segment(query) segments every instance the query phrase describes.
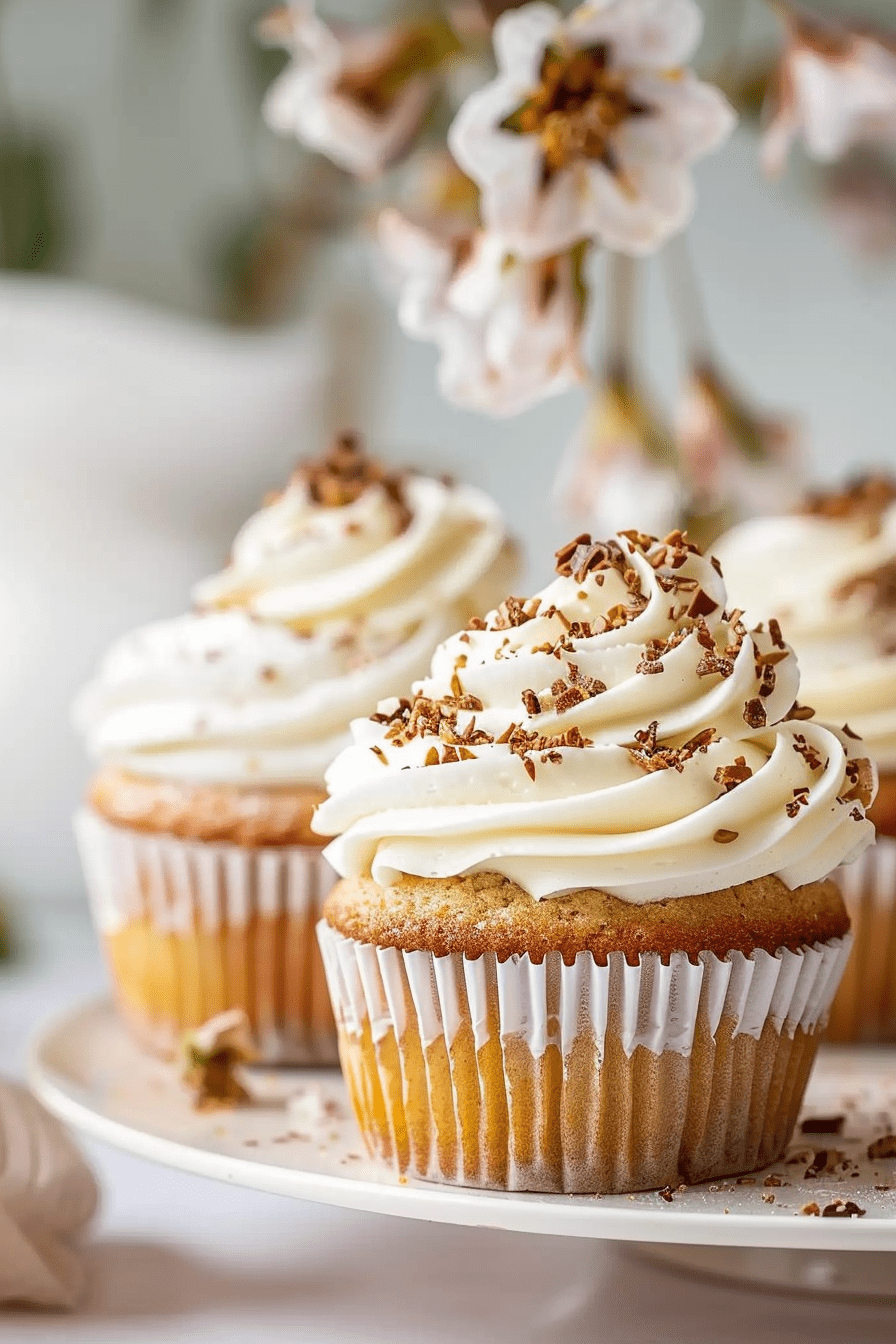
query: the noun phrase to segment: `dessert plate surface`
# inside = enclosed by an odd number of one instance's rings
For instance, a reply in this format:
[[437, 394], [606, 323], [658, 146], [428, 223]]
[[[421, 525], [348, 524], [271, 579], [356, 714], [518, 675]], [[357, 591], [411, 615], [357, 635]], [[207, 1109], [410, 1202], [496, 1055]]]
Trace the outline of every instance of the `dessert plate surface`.
[[[895, 1156], [868, 1158], [869, 1145], [896, 1133], [896, 1049], [822, 1048], [802, 1113], [807, 1132], [798, 1129], [787, 1158], [746, 1181], [731, 1179], [669, 1192], [614, 1196], [524, 1195], [472, 1190], [399, 1178], [367, 1157], [350, 1113], [341, 1076], [334, 1070], [264, 1070], [251, 1073], [260, 1104], [233, 1110], [196, 1112], [174, 1066], [143, 1055], [128, 1037], [109, 1001], [79, 1007], [46, 1029], [32, 1047], [29, 1081], [44, 1103], [63, 1120], [85, 1133], [153, 1161], [258, 1190], [358, 1210], [450, 1223], [545, 1234], [684, 1245], [896, 1252], [896, 1138], [890, 1146]], [[808, 1205], [842, 1207], [848, 1203], [863, 1213], [852, 1216], [812, 1216], [801, 1211]], [[812, 1121], [840, 1122], [840, 1133], [825, 1129]]]

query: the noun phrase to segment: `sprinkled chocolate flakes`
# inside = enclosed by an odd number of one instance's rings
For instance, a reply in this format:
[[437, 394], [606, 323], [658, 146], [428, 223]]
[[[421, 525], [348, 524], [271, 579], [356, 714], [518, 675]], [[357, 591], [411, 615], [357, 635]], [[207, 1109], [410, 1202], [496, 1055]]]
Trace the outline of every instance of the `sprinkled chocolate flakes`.
[[809, 743], [803, 734], [795, 734], [792, 745], [794, 751], [802, 757], [813, 772], [823, 768], [826, 764], [815, 748]]
[[767, 716], [766, 711], [761, 699], [757, 697], [747, 701], [744, 710], [743, 717], [748, 726], [753, 729], [759, 729], [767, 726]]
[[529, 600], [508, 596], [505, 600], [497, 609], [492, 628], [496, 630], [500, 630], [518, 627], [533, 619], [537, 615], [540, 604], [540, 598], [534, 598]]
[[795, 818], [798, 814], [802, 806], [808, 806], [809, 800], [809, 790], [807, 786], [801, 786], [793, 789], [793, 799], [785, 805], [785, 810], [788, 817]]
[[882, 515], [896, 499], [896, 479], [884, 474], [867, 473], [852, 477], [840, 490], [817, 490], [808, 494], [800, 511], [805, 515], [822, 517], [834, 520], [865, 515], [875, 529], [879, 527]]
[[541, 704], [537, 695], [533, 690], [527, 689], [522, 692], [522, 701], [527, 712], [531, 716], [538, 716], [542, 711]]
[[688, 609], [688, 615], [693, 618], [702, 617], [709, 615], [717, 609], [719, 604], [713, 599], [702, 589], [698, 589]]
[[658, 721], [654, 719], [646, 729], [635, 733], [636, 747], [629, 749], [629, 756], [646, 774], [672, 768], [681, 774], [687, 761], [700, 752], [705, 752], [716, 739], [715, 728], [704, 729], [683, 745], [677, 748], [659, 744], [657, 739]]
[[719, 767], [715, 772], [713, 777], [715, 782], [723, 788], [725, 793], [729, 793], [740, 784], [752, 777], [753, 771], [746, 763], [745, 757], [739, 755], [733, 764]]
[[604, 543], [592, 542], [590, 534], [584, 533], [559, 549], [556, 553], [556, 572], [564, 577], [573, 577], [578, 584], [583, 583], [587, 574], [597, 570], [611, 568], [620, 568], [620, 560], [625, 565], [624, 557], [621, 548], [614, 540]]
[[404, 498], [404, 478], [398, 473], [389, 472], [384, 465], [366, 454], [358, 434], [344, 433], [337, 436], [331, 447], [321, 457], [299, 464], [293, 478], [304, 483], [312, 500], [326, 507], [337, 508], [352, 504], [371, 487], [378, 485], [382, 487], [395, 507], [401, 531], [409, 524], [411, 515]]
[[870, 807], [874, 794], [874, 768], [868, 758], [856, 758], [847, 761], [845, 769], [846, 778], [850, 786], [847, 792], [840, 795], [841, 799], [844, 803], [859, 802], [864, 809]]

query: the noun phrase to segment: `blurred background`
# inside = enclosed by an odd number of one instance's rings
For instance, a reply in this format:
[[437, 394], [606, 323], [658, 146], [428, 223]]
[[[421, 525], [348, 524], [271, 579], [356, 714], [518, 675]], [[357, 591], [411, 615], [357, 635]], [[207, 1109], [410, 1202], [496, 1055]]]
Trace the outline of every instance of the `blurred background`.
[[[578, 389], [508, 421], [453, 408], [438, 394], [434, 348], [403, 337], [371, 259], [368, 219], [377, 191], [359, 191], [345, 173], [264, 127], [262, 94], [288, 58], [254, 40], [262, 5], [224, 0], [1, 0], [0, 19], [0, 418], [5, 469], [0, 501], [0, 670], [4, 795], [0, 818], [0, 903], [9, 910], [82, 894], [69, 820], [88, 770], [68, 717], [70, 701], [113, 636], [146, 620], [183, 611], [190, 583], [219, 566], [240, 523], [303, 453], [318, 451], [336, 428], [356, 426], [384, 457], [469, 479], [498, 497], [529, 553], [529, 583], [537, 582], [570, 525], [550, 505], [551, 486], [564, 448], [583, 414], [586, 394]], [[804, 425], [814, 476], [833, 479], [861, 465], [896, 465], [896, 191], [884, 172], [871, 223], [856, 241], [856, 203], [842, 179], [795, 153], [785, 179], [770, 184], [758, 167], [754, 90], [776, 28], [773, 16], [738, 0], [708, 0], [700, 68], [736, 94], [743, 121], [730, 142], [696, 168], [699, 202], [689, 241], [711, 329], [737, 379], [761, 405], [793, 413]], [[657, 396], [673, 400], [683, 371], [658, 257], [646, 265], [638, 350]], [[389, 5], [343, 4], [342, 17], [381, 19]], [[737, 70], [727, 58], [733, 26], [740, 34]], [[893, 4], [883, 0], [864, 12], [886, 21]]]

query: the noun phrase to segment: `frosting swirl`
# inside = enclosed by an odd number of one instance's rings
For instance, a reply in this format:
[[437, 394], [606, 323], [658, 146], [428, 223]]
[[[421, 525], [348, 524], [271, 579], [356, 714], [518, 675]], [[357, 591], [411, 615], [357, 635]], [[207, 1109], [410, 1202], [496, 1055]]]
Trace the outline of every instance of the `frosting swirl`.
[[393, 477], [360, 452], [353, 440], [343, 440], [320, 461], [301, 467], [282, 495], [249, 520], [237, 537], [230, 566], [195, 589], [198, 612], [140, 629], [116, 643], [103, 662], [97, 679], [79, 696], [74, 713], [93, 754], [135, 773], [197, 783], [321, 785], [326, 767], [347, 740], [350, 720], [425, 673], [434, 647], [505, 581], [514, 556], [497, 506], [480, 491], [419, 476]]
[[498, 506], [480, 490], [418, 475], [392, 476], [360, 451], [354, 439], [344, 437], [322, 460], [300, 467], [282, 494], [248, 520], [236, 537], [228, 568], [196, 586], [193, 596], [200, 609], [240, 606], [259, 617], [285, 622], [308, 632], [323, 623], [364, 619], [399, 642], [437, 607], [463, 600], [465, 620], [483, 582], [509, 542]]
[[875, 789], [875, 772], [848, 736], [814, 722], [797, 704], [799, 669], [777, 626], [747, 630], [736, 612], [725, 612], [726, 590], [718, 568], [676, 532], [664, 541], [625, 532], [604, 544], [582, 537], [558, 553], [558, 577], [532, 600], [511, 599], [440, 646], [413, 700], [386, 702], [374, 718], [353, 723], [354, 744], [337, 758], [326, 775], [331, 797], [317, 810], [314, 829], [337, 837], [326, 854], [342, 875], [369, 875], [386, 886], [400, 874], [439, 877], [498, 870], [538, 898], [594, 886], [633, 903], [710, 892], [773, 873], [792, 888], [823, 877], [871, 843], [874, 829], [863, 815]]
[[713, 548], [722, 562], [732, 597], [756, 620], [776, 616], [785, 626], [799, 660], [803, 694], [824, 720], [847, 723], [860, 734], [879, 767], [896, 770], [896, 481], [867, 477], [840, 491], [814, 495], [804, 514], [752, 520], [732, 530]]

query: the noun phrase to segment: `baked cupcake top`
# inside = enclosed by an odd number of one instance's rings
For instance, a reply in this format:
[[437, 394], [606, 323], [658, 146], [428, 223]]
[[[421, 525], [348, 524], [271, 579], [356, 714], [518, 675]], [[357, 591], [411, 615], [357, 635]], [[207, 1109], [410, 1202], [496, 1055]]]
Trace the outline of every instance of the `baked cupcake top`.
[[373, 717], [353, 723], [353, 741], [326, 773], [330, 796], [316, 812], [314, 830], [338, 837], [325, 852], [342, 876], [370, 876], [385, 886], [403, 874], [439, 878], [486, 871], [501, 873], [537, 898], [593, 887], [634, 903], [706, 893], [774, 874], [792, 889], [822, 877], [869, 845], [874, 830], [863, 814], [877, 786], [874, 769], [851, 733], [823, 726], [798, 704], [799, 668], [775, 621], [748, 630], [728, 602], [720, 569], [677, 532], [662, 541], [629, 531], [602, 543], [581, 536], [557, 553], [557, 578], [532, 599], [512, 598], [441, 645], [412, 698], [384, 702]]
[[799, 514], [753, 520], [730, 531], [714, 548], [723, 566], [732, 600], [744, 607], [751, 620], [777, 616], [784, 625], [800, 662], [802, 693], [823, 719], [848, 724], [859, 733], [879, 767], [896, 771], [896, 477], [872, 476], [857, 479], [840, 490], [814, 493]]
[[322, 784], [325, 768], [348, 739], [349, 721], [426, 672], [435, 645], [471, 613], [504, 592], [513, 550], [497, 506], [481, 491], [420, 476], [391, 474], [344, 437], [323, 458], [300, 467], [282, 494], [248, 521], [236, 539], [231, 562], [222, 573], [196, 586], [196, 612], [140, 629], [117, 642], [76, 704], [75, 717], [94, 756], [137, 774], [199, 783]]

